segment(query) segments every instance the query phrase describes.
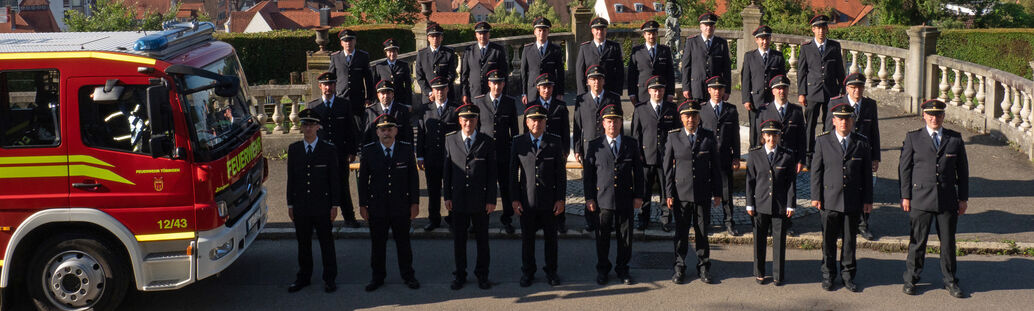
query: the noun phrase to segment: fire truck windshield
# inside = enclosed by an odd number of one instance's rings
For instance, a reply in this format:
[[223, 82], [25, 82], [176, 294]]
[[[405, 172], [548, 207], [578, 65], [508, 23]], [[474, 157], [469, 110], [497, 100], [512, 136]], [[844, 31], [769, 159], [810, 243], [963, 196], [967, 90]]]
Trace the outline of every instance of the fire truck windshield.
[[[207, 89], [185, 94], [183, 102], [192, 128], [194, 132], [199, 154], [203, 154], [205, 158], [216, 158], [230, 149], [240, 143], [239, 138], [241, 132], [249, 129], [257, 124], [253, 119], [248, 106], [247, 84], [240, 65], [234, 54], [224, 58], [203, 67], [204, 70], [223, 75], [238, 77], [241, 84], [236, 96], [230, 97], [219, 96], [214, 88]], [[196, 89], [216, 82], [211, 79], [194, 75], [184, 75], [185, 87], [182, 89], [189, 90]]]

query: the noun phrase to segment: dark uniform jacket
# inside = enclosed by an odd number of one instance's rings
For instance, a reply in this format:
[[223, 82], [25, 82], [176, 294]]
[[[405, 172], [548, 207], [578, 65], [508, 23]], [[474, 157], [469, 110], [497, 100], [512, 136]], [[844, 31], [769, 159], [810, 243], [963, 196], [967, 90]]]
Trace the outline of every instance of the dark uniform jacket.
[[[570, 141], [571, 129], [569, 119], [569, 112], [564, 102], [553, 98], [549, 103], [546, 127], [545, 131], [559, 137], [563, 155], [570, 153]], [[537, 105], [541, 105], [545, 107], [537, 95], [533, 99], [529, 98], [528, 106]], [[528, 133], [526, 125], [524, 129], [524, 134]]]
[[482, 57], [479, 46], [476, 42], [465, 48], [461, 65], [460, 81], [460, 85], [462, 96], [468, 96], [471, 100], [476, 96], [489, 93], [488, 85], [488, 81], [485, 74], [492, 70], [498, 70], [504, 78], [509, 76], [510, 68], [505, 48], [499, 44], [494, 42], [490, 42], [486, 47], [485, 57]]
[[786, 65], [784, 57], [780, 51], [773, 49], [769, 49], [767, 53], [767, 60], [762, 58], [760, 51], [755, 49], [748, 52], [744, 55], [743, 67], [741, 77], [741, 82], [742, 100], [745, 102], [749, 101], [756, 107], [764, 103], [772, 101], [773, 96], [769, 87], [769, 82], [774, 76], [786, 74]]
[[843, 93], [843, 82], [845, 78], [844, 63], [839, 42], [830, 39], [826, 40], [824, 51], [820, 54], [813, 38], [812, 39], [801, 45], [797, 69], [798, 70], [797, 79], [798, 87], [797, 94], [806, 96], [806, 101], [817, 102], [827, 102], [830, 98]]
[[[665, 86], [665, 96], [673, 96], [675, 89], [674, 70], [674, 60], [670, 47], [660, 44], [655, 45], [655, 57], [651, 57], [646, 45], [642, 44], [632, 48], [628, 64], [626, 80], [627, 88], [627, 92], [629, 96], [637, 96], [637, 100], [640, 101], [649, 99], [649, 95], [647, 85], [647, 80], [654, 75], [660, 76]], [[610, 83], [608, 78], [606, 85]]]
[[459, 106], [455, 103], [450, 101], [444, 105], [443, 114], [439, 114], [438, 110], [435, 103], [431, 102], [425, 104], [421, 117], [417, 122], [416, 152], [417, 158], [423, 158], [425, 165], [438, 166], [444, 162], [445, 135], [450, 132], [458, 130], [458, 120], [455, 113], [455, 109]]
[[[863, 96], [856, 112], [855, 127], [854, 131], [864, 136], [868, 139], [873, 150], [873, 161], [881, 161], [880, 150], [880, 141], [878, 111], [878, 106], [875, 100]], [[847, 96], [841, 95], [830, 100], [828, 106], [829, 110], [840, 104], [846, 104], [850, 105], [850, 101]], [[825, 122], [827, 128], [833, 128], [832, 119], [832, 112], [828, 110]]]
[[355, 49], [351, 58], [351, 62], [346, 62], [345, 52], [339, 51], [331, 54], [331, 61], [328, 71], [336, 75], [336, 96], [340, 97], [351, 104], [353, 114], [358, 115], [363, 111], [365, 105], [364, 100], [376, 101], [375, 83], [370, 66], [370, 58], [367, 52], [359, 49]]
[[331, 100], [333, 101], [331, 107], [324, 103], [322, 98], [311, 101], [307, 104], [308, 109], [313, 109], [320, 116], [322, 128], [319, 132], [320, 137], [334, 144], [337, 149], [339, 157], [347, 160], [347, 156], [356, 154], [358, 145], [356, 133], [358, 129], [355, 123], [355, 119], [350, 108], [348, 103], [335, 95]]
[[574, 140], [574, 150], [578, 153], [584, 154], [588, 141], [594, 139], [603, 135], [602, 121], [599, 117], [599, 113], [602, 108], [612, 104], [619, 106], [621, 105], [620, 94], [609, 92], [604, 89], [603, 93], [600, 97], [600, 102], [597, 104], [591, 93], [587, 92], [576, 97], [572, 136]]
[[486, 204], [495, 204], [497, 192], [497, 161], [494, 141], [490, 136], [479, 132], [474, 133], [471, 151], [467, 151], [461, 132], [452, 132], [445, 137], [445, 158], [443, 178], [443, 190], [444, 200], [452, 200], [452, 211], [469, 213], [484, 212]]
[[641, 149], [645, 159], [644, 165], [659, 165], [663, 163], [663, 153], [668, 134], [672, 129], [681, 128], [681, 121], [675, 104], [670, 102], [662, 101], [659, 114], [653, 107], [649, 100], [648, 100], [635, 107], [631, 122], [631, 135], [642, 144]]
[[545, 55], [541, 54], [535, 42], [533, 42], [525, 45], [522, 54], [520, 71], [522, 91], [523, 95], [527, 96], [529, 102], [537, 96], [536, 79], [541, 73], [549, 73], [555, 82], [555, 88], [554, 97], [558, 94], [563, 94], [565, 87], [565, 54], [560, 46], [551, 42], [547, 42]]
[[565, 200], [566, 194], [566, 160], [561, 149], [560, 138], [556, 134], [544, 133], [540, 142], [540, 147], [536, 150], [532, 145], [530, 134], [525, 134], [514, 137], [511, 150], [510, 165], [511, 170], [510, 193], [515, 196], [513, 201], [519, 201], [525, 210], [540, 211], [551, 211], [556, 202]]
[[335, 146], [326, 140], [318, 139], [311, 155], [307, 155], [303, 140], [290, 144], [288, 151], [287, 200], [287, 205], [293, 207], [296, 216], [328, 216], [332, 206], [341, 206], [340, 177], [339, 159]]
[[717, 138], [719, 151], [719, 157], [723, 166], [730, 164], [732, 159], [738, 159], [741, 154], [738, 111], [736, 106], [726, 102], [721, 102], [720, 107], [721, 115], [716, 117], [715, 111], [710, 102], [701, 103], [701, 111], [699, 112], [701, 119], [700, 127], [713, 131]]
[[716, 35], [712, 37], [710, 49], [704, 40], [700, 34], [686, 39], [685, 47], [682, 52], [682, 84], [684, 90], [689, 90], [692, 99], [705, 100], [709, 98], [705, 81], [714, 76], [719, 76], [721, 82], [726, 85], [725, 92], [729, 93], [731, 86], [731, 64], [729, 48], [727, 40]]
[[392, 147], [392, 155], [390, 162], [384, 155], [383, 145], [379, 142], [373, 142], [363, 146], [359, 175], [357, 179], [359, 199], [359, 205], [367, 207], [370, 218], [400, 217], [411, 217], [411, 204], [418, 204], [420, 195], [419, 190], [418, 172], [411, 144], [406, 142], [396, 140]]
[[924, 127], [907, 133], [904, 141], [899, 163], [899, 175], [901, 194], [902, 199], [911, 199], [911, 208], [923, 211], [938, 212], [957, 211], [959, 201], [968, 201], [968, 185], [969, 171], [967, 155], [963, 139], [958, 132], [942, 128], [942, 134], [940, 148], [935, 149], [933, 141], [927, 129]]
[[457, 74], [458, 60], [455, 52], [452, 48], [442, 45], [440, 45], [436, 53], [432, 53], [430, 47], [422, 49], [418, 52], [415, 64], [415, 74], [422, 93], [421, 101], [428, 100], [431, 89], [430, 81], [439, 76], [446, 78], [450, 85], [450, 91], [452, 82], [455, 81]]
[[[795, 153], [796, 159], [803, 164], [807, 164], [805, 157], [805, 153], [807, 145], [806, 124], [803, 108], [799, 105], [793, 104], [789, 102], [785, 102], [785, 116], [780, 116], [777, 106], [774, 102], [770, 102], [757, 106], [758, 110], [756, 127], [760, 127], [761, 123], [768, 120], [778, 120], [782, 125], [780, 146], [787, 148], [790, 152]], [[760, 128], [754, 128], [759, 134], [759, 143], [761, 143], [761, 133]]]
[[666, 182], [667, 197], [680, 201], [691, 202], [702, 204], [711, 202], [712, 197], [721, 196], [722, 191], [717, 142], [712, 131], [702, 128], [698, 128], [695, 134], [695, 139], [691, 142], [684, 129], [680, 128], [669, 132], [664, 155], [664, 170]]
[[503, 94], [500, 97], [498, 107], [492, 102], [491, 96], [487, 94], [475, 96], [472, 100], [475, 105], [479, 107], [480, 111], [479, 118], [479, 127], [478, 132], [483, 133], [493, 138], [496, 144], [496, 150], [500, 161], [507, 161], [512, 138], [519, 134], [518, 125], [519, 120], [518, 103], [514, 97]]
[[751, 150], [748, 155], [746, 178], [746, 206], [753, 206], [757, 213], [769, 215], [786, 215], [786, 208], [793, 208], [796, 203], [796, 165], [799, 161], [793, 151], [781, 146], [777, 146], [772, 160], [770, 162], [764, 146], [760, 146]]
[[608, 92], [612, 92], [621, 95], [625, 85], [624, 66], [624, 61], [621, 44], [614, 41], [610, 40], [604, 40], [602, 53], [593, 40], [581, 43], [579, 48], [575, 67], [572, 70], [576, 79], [577, 94], [588, 93], [590, 88], [587, 85], [587, 78], [585, 75], [588, 68], [594, 65], [599, 65], [605, 75], [603, 89]]
[[835, 133], [827, 132], [816, 136], [815, 149], [810, 167], [811, 185], [811, 198], [822, 202], [824, 209], [852, 214], [861, 213], [863, 208], [863, 204], [871, 204], [873, 200], [872, 168], [871, 147], [865, 137], [853, 132], [849, 135], [848, 149], [845, 153]]
[[638, 148], [638, 143], [633, 137], [621, 135], [616, 159], [605, 135], [601, 134], [598, 138], [590, 140], [583, 163], [583, 180], [586, 200], [595, 200], [600, 209], [615, 210], [624, 210], [628, 211], [633, 209], [633, 199], [638, 198], [643, 199], [645, 195], [645, 182], [642, 155]]
[[[413, 139], [413, 132], [410, 119], [410, 106], [394, 102], [389, 108], [389, 113], [394, 116], [398, 123], [396, 140], [412, 143]], [[363, 134], [362, 144], [378, 141], [376, 131], [376, 127], [373, 123], [376, 118], [385, 112], [380, 103], [375, 103], [366, 108], [365, 124]]]
[[[392, 82], [396, 101], [406, 105], [411, 105], [413, 94], [411, 69], [409, 63], [397, 59], [393, 67], [388, 64], [387, 60], [374, 64], [372, 70], [373, 80], [375, 84], [382, 80], [387, 80]], [[372, 101], [376, 102], [376, 96], [374, 93]]]

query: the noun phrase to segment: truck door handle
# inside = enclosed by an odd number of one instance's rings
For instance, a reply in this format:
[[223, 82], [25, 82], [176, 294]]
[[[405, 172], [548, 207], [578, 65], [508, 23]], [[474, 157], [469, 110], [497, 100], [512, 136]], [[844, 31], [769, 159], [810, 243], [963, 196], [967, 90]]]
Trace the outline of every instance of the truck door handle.
[[76, 188], [89, 190], [93, 190], [100, 187], [102, 185], [98, 183], [73, 183], [72, 186]]

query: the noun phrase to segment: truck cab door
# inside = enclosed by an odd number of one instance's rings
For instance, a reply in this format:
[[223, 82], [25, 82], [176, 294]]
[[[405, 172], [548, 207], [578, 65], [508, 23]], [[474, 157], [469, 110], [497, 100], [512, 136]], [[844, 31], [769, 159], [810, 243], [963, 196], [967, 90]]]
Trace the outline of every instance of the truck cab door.
[[[163, 135], [170, 138], [171, 150], [186, 146], [187, 141], [170, 126], [164, 133], [152, 133], [151, 123], [176, 124], [175, 115], [183, 116], [179, 108], [165, 107], [165, 113], [150, 114], [148, 110], [148, 89], [151, 85], [150, 77], [128, 77], [71, 78], [65, 89], [70, 101], [77, 103], [69, 114], [69, 125], [81, 133], [81, 139], [68, 140], [69, 154], [87, 156], [97, 159], [87, 172], [70, 175], [72, 186], [69, 202], [71, 206], [100, 209], [118, 219], [139, 238], [143, 235], [193, 232], [195, 227], [193, 199], [193, 178], [186, 155], [172, 154], [162, 151], [152, 152], [155, 145], [150, 143], [152, 137]], [[151, 115], [164, 119], [151, 121]]]

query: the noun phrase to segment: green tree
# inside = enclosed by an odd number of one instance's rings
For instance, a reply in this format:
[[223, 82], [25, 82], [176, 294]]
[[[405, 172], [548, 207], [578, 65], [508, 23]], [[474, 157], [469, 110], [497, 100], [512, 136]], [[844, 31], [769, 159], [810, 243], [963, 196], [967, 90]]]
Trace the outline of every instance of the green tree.
[[1011, 3], [997, 3], [990, 12], [978, 20], [978, 26], [990, 28], [1025, 28], [1034, 27], [1034, 17], [1021, 4]]
[[135, 11], [121, 0], [98, 0], [92, 8], [93, 15], [87, 16], [77, 11], [67, 11], [67, 15], [64, 20], [70, 31], [75, 32], [120, 31], [155, 30], [161, 30], [163, 21], [174, 20], [179, 5], [173, 7], [167, 12], [147, 12], [143, 18], [138, 20]]
[[945, 15], [942, 0], [863, 0], [864, 4], [874, 5], [872, 21], [876, 24], [881, 25], [905, 25], [934, 24], [934, 21], [942, 19]]
[[558, 15], [552, 6], [547, 1], [543, 0], [538, 0], [533, 3], [525, 14], [525, 18], [531, 21], [539, 17], [544, 17], [548, 19], [555, 25], [559, 23], [560, 19]]
[[415, 0], [395, 0], [391, 1], [375, 0], [355, 0], [350, 2], [351, 6], [348, 10], [351, 14], [355, 16], [364, 22], [388, 23], [393, 24], [412, 24], [416, 22], [418, 18], [417, 14], [418, 10]]
[[489, 22], [493, 23], [508, 24], [515, 24], [513, 25], [525, 24], [529, 22], [527, 20], [514, 10], [507, 10], [501, 6], [500, 9], [494, 11], [492, 15], [489, 16]]

